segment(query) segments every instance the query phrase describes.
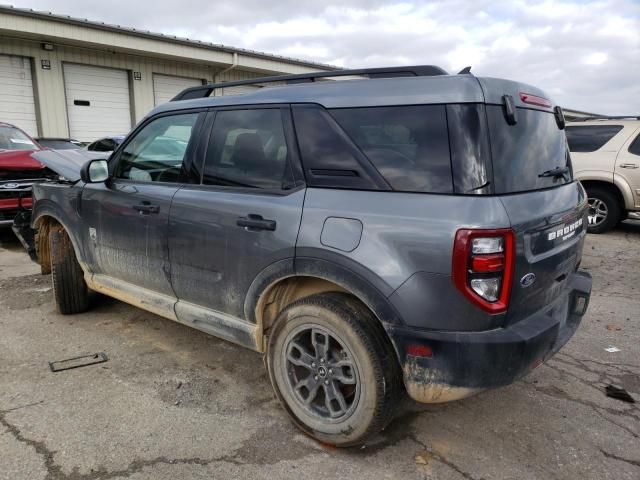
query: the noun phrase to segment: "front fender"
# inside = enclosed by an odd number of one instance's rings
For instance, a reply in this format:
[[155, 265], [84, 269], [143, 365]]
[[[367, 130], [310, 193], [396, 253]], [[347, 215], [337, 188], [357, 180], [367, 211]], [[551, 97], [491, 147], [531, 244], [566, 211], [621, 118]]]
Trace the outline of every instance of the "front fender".
[[34, 185], [34, 202], [31, 220], [31, 226], [35, 229], [44, 218], [49, 217], [59, 223], [65, 230], [69, 236], [78, 260], [81, 266], [85, 272], [90, 272], [86, 259], [86, 254], [83, 243], [83, 238], [81, 234], [82, 220], [78, 214], [77, 207], [81, 190], [76, 187], [63, 184], [48, 184], [44, 185]]

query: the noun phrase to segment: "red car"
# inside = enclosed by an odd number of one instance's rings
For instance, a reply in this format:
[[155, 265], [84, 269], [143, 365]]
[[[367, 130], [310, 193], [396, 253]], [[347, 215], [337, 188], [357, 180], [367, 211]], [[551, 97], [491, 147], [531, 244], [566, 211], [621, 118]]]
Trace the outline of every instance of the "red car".
[[[45, 166], [31, 157], [32, 152], [44, 149], [24, 131], [10, 124], [0, 122], [0, 226], [11, 225], [19, 207], [20, 190], [24, 189], [29, 190], [32, 180], [46, 177], [50, 172]], [[31, 194], [27, 190], [22, 201], [22, 206], [31, 208]]]

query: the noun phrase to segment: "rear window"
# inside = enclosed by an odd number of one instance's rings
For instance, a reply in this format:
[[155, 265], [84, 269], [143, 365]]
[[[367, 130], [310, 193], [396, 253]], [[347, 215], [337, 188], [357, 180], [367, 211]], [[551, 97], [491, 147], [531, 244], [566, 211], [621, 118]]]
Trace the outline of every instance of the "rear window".
[[394, 190], [409, 192], [452, 193], [453, 187], [445, 106], [439, 105], [428, 106], [409, 106], [337, 109], [331, 110], [331, 114], [372, 163]]
[[601, 148], [623, 128], [621, 125], [590, 125], [586, 126], [570, 126], [566, 127], [566, 133], [569, 147], [572, 152], [592, 152]]
[[[487, 105], [486, 110], [489, 128], [493, 164], [494, 190], [496, 194], [519, 192], [547, 188], [571, 182], [572, 178], [570, 163], [565, 134], [558, 126], [553, 114], [537, 110], [518, 108], [516, 125], [510, 125], [506, 122], [502, 106]], [[551, 170], [568, 168], [568, 172], [563, 175], [550, 175]]]

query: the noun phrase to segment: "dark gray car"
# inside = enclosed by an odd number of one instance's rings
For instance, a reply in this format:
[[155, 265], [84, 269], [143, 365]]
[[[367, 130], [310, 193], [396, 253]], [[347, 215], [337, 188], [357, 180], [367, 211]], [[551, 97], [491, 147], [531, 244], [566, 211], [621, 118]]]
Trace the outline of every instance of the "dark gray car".
[[[586, 227], [587, 198], [581, 185], [573, 180], [562, 113], [540, 89], [519, 83], [464, 74], [453, 75], [429, 66], [340, 72], [253, 80], [263, 85], [274, 80], [291, 83], [240, 96], [208, 98], [217, 86], [193, 87], [150, 113], [107, 160], [91, 161], [73, 174], [66, 170], [65, 181], [35, 185], [32, 225], [38, 230], [37, 251], [44, 272], [52, 270], [56, 303], [61, 313], [77, 313], [89, 307], [89, 290], [94, 290], [265, 354], [273, 390], [299, 427], [321, 441], [343, 446], [363, 443], [387, 424], [403, 389], [418, 402], [448, 402], [515, 381], [552, 356], [571, 338], [587, 308], [591, 289], [591, 276], [579, 270]], [[44, 152], [36, 157], [55, 171], [59, 160]], [[321, 81], [323, 76], [362, 77], [338, 81]]]

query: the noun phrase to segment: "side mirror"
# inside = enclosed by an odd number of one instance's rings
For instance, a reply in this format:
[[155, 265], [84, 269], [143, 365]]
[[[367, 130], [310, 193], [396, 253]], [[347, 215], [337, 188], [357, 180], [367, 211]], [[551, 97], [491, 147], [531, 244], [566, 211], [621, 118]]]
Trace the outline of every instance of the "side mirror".
[[98, 159], [96, 160], [90, 160], [83, 165], [80, 172], [81, 180], [85, 183], [98, 183], [106, 181], [109, 176], [107, 160], [102, 159]]

